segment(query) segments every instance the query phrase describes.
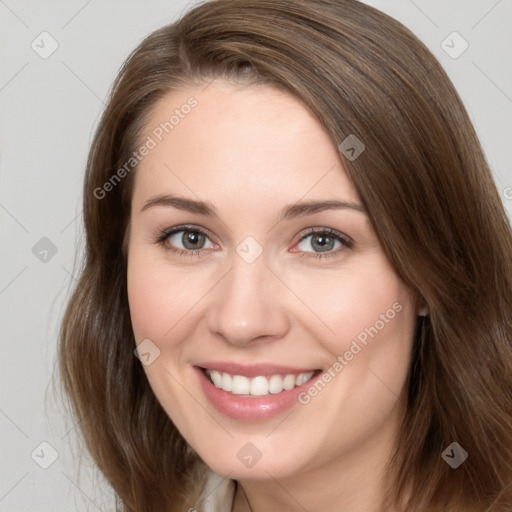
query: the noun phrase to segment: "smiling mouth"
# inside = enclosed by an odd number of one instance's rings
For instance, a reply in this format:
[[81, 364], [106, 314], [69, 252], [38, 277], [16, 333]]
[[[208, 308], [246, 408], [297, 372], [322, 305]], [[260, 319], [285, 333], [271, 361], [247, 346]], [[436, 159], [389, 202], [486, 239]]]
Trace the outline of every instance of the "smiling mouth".
[[313, 377], [322, 370], [316, 370], [295, 374], [277, 374], [269, 376], [256, 376], [252, 378], [211, 369], [203, 368], [201, 369], [209, 381], [217, 388], [229, 393], [243, 397], [249, 398], [254, 397], [262, 397], [270, 395], [276, 395], [303, 385], [310, 381]]

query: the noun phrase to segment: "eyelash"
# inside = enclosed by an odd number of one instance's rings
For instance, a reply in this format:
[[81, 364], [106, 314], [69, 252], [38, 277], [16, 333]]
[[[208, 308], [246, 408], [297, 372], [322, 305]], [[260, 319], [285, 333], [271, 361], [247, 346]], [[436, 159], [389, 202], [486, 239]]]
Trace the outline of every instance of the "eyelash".
[[[208, 249], [200, 249], [194, 250], [180, 249], [170, 246], [166, 242], [171, 235], [181, 232], [189, 232], [198, 233], [210, 238], [207, 232], [198, 226], [188, 225], [183, 226], [179, 226], [169, 229], [160, 231], [155, 242], [165, 250], [181, 256], [194, 257], [194, 256], [201, 257], [201, 252]], [[297, 244], [312, 235], [319, 234], [328, 235], [341, 243], [345, 248], [349, 249], [353, 248], [353, 241], [346, 236], [330, 228], [310, 228], [308, 232], [299, 238]], [[325, 258], [329, 258], [337, 256], [343, 249], [321, 253], [317, 253], [306, 251], [297, 251], [300, 257]]]

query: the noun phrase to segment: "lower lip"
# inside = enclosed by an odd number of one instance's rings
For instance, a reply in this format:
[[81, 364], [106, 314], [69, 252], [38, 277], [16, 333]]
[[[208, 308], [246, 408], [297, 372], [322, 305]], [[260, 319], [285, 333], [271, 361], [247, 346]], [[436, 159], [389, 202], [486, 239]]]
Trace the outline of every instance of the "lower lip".
[[264, 421], [277, 416], [285, 412], [298, 403], [298, 396], [304, 389], [309, 388], [320, 374], [313, 376], [308, 382], [289, 391], [283, 391], [277, 394], [269, 394], [265, 396], [257, 398], [247, 398], [240, 395], [236, 395], [218, 388], [209, 380], [202, 369], [195, 367], [194, 368], [199, 377], [202, 388], [206, 396], [215, 408], [223, 414], [229, 417], [240, 421], [251, 422]]

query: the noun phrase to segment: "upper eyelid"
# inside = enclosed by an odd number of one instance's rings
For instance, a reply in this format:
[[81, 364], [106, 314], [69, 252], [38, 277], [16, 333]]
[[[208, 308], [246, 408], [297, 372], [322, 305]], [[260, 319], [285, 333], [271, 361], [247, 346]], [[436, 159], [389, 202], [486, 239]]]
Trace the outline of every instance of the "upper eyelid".
[[199, 226], [193, 225], [179, 225], [168, 229], [164, 229], [161, 231], [162, 235], [170, 236], [174, 234], [178, 233], [182, 231], [188, 231], [192, 232], [196, 231], [204, 234], [211, 239], [215, 239], [215, 236], [212, 236], [210, 231], [205, 228]]
[[300, 235], [299, 241], [306, 237], [316, 233], [326, 233], [334, 235], [339, 237], [347, 241], [352, 241], [351, 237], [335, 229], [331, 228], [323, 227], [316, 227], [318, 226], [306, 228], [300, 232], [305, 234]]
[[[311, 226], [301, 230], [295, 243], [297, 243], [310, 236], [316, 233], [328, 233], [340, 238], [347, 244], [353, 244], [352, 238], [345, 234], [333, 228], [329, 228], [325, 226]], [[215, 240], [216, 237], [211, 235], [209, 230], [198, 225], [179, 225], [162, 231], [162, 234], [168, 236], [184, 231], [197, 231], [206, 235], [212, 243], [218, 244]]]

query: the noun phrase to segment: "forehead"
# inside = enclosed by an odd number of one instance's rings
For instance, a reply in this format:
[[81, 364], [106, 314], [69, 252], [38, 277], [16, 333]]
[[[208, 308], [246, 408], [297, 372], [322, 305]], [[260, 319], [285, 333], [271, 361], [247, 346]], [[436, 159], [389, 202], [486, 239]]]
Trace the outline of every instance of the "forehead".
[[337, 149], [317, 118], [295, 97], [266, 85], [241, 86], [218, 80], [205, 87], [192, 87], [169, 93], [156, 104], [150, 113], [140, 140], [151, 148], [138, 165], [133, 201], [140, 205], [151, 195], [162, 193], [175, 193], [208, 200], [214, 203], [238, 203], [252, 210], [271, 207], [303, 199], [340, 199], [357, 202], [358, 196], [344, 169]]

